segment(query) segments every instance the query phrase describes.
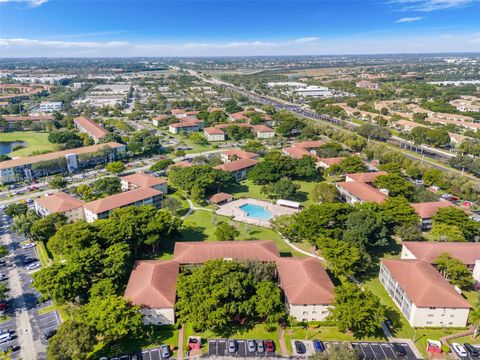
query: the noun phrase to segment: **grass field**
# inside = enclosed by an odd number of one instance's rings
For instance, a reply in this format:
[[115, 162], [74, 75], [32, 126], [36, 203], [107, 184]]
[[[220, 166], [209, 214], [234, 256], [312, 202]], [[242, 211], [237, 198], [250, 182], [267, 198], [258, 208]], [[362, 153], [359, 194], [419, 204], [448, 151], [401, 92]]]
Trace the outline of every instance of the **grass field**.
[[216, 225], [222, 221], [227, 222], [235, 226], [240, 233], [236, 240], [274, 240], [278, 249], [282, 256], [304, 256], [292, 249], [282, 240], [279, 234], [272, 230], [231, 220], [227, 217], [219, 216], [208, 210], [196, 210], [184, 219], [184, 227], [177, 238], [162, 244], [161, 248], [163, 252], [159, 258], [164, 259], [168, 259], [172, 257], [174, 245], [175, 241], [179, 242], [184, 241], [216, 241], [214, 234]]
[[46, 151], [53, 151], [57, 149], [56, 145], [49, 142], [48, 139], [48, 133], [41, 133], [29, 131], [20, 131], [14, 132], [0, 133], [0, 142], [8, 142], [21, 141], [27, 143], [27, 147], [13, 152], [8, 155], [13, 156], [22, 157], [31, 155], [35, 151], [41, 152]]

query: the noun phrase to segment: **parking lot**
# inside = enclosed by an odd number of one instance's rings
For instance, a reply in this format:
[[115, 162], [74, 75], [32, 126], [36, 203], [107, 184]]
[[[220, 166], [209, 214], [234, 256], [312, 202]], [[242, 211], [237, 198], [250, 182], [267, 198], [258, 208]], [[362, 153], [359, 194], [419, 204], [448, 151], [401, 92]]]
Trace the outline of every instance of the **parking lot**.
[[277, 352], [259, 352], [257, 351], [253, 352], [249, 352], [247, 348], [247, 340], [237, 340], [237, 352], [232, 354], [228, 352], [227, 347], [227, 343], [228, 339], [213, 339], [208, 341], [208, 352], [209, 356], [227, 356], [250, 357], [273, 357], [277, 356]]
[[[479, 359], [478, 357], [474, 357], [470, 355], [459, 357], [455, 352], [451, 346], [450, 347], [452, 350], [452, 354], [458, 358], [464, 360], [462, 359], [477, 360]], [[472, 344], [472, 345], [480, 351], [480, 345]], [[463, 344], [464, 343], [460, 344], [463, 345]]]
[[12, 317], [6, 321], [0, 323], [0, 332], [9, 331], [12, 336], [11, 340], [0, 344], [0, 349], [2, 349], [11, 347], [15, 350], [11, 355], [11, 359], [15, 359], [19, 358], [19, 348], [18, 339], [15, 333], [16, 325], [15, 326], [15, 321]]
[[[393, 360], [395, 359], [416, 360], [417, 358], [413, 352], [410, 348], [408, 344], [404, 343], [400, 343], [407, 352], [407, 356], [397, 356], [393, 350], [391, 343], [381, 342], [351, 342], [352, 345], [359, 355], [360, 358], [365, 359], [389, 359]], [[332, 344], [330, 343], [326, 346], [328, 350], [328, 346]]]
[[37, 323], [42, 337], [42, 343], [43, 341], [46, 345], [47, 341], [43, 339], [43, 335], [44, 335], [53, 330], [55, 330], [59, 327], [60, 323], [60, 319], [57, 311], [56, 310], [40, 315], [38, 315]]

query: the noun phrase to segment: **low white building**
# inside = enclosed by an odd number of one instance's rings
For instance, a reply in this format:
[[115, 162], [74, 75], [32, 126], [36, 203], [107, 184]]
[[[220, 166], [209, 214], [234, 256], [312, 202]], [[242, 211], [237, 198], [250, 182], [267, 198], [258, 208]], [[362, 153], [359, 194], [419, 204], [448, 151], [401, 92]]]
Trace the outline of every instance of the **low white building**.
[[212, 142], [221, 141], [225, 141], [225, 133], [223, 130], [213, 127], [206, 127], [208, 128], [204, 128], [204, 135], [207, 140], [208, 141]]
[[308, 86], [304, 88], [297, 88], [295, 91], [298, 95], [303, 97], [322, 98], [328, 98], [333, 97], [333, 92], [326, 87], [320, 86], [315, 86], [311, 85], [313, 86]]
[[163, 325], [175, 324], [175, 312], [174, 312], [176, 297], [176, 284], [179, 271], [179, 263], [175, 261], [143, 260], [137, 261], [129, 279], [124, 295], [126, 299], [131, 301], [132, 304], [141, 306], [141, 311], [144, 316], [144, 324]]
[[247, 175], [250, 169], [252, 169], [258, 162], [257, 160], [248, 158], [249, 159], [244, 159], [236, 160], [220, 165], [213, 167], [216, 169], [225, 171], [231, 173], [235, 177], [236, 181], [239, 181], [247, 178]]
[[299, 258], [289, 258], [280, 258], [276, 260], [280, 283], [280, 285], [284, 292], [286, 305], [289, 315], [302, 322], [315, 321], [322, 321], [326, 319], [329, 314], [334, 298], [334, 285], [323, 267], [319, 259], [311, 257]]
[[412, 327], [463, 327], [467, 325], [468, 316], [471, 306], [439, 272], [428, 262], [416, 260], [381, 259], [379, 279], [394, 302]]
[[62, 108], [62, 102], [41, 102], [39, 107], [39, 111], [42, 112], [51, 112], [60, 111]]
[[80, 220], [84, 220], [83, 202], [77, 199], [66, 193], [62, 192], [60, 192], [47, 196], [37, 198], [34, 200], [35, 210], [38, 216], [44, 217], [54, 213], [61, 213], [67, 218], [67, 222], [72, 222]]
[[255, 134], [258, 139], [264, 139], [273, 138], [275, 135], [275, 131], [271, 128], [265, 125], [254, 125], [253, 127], [252, 125], [252, 130]]

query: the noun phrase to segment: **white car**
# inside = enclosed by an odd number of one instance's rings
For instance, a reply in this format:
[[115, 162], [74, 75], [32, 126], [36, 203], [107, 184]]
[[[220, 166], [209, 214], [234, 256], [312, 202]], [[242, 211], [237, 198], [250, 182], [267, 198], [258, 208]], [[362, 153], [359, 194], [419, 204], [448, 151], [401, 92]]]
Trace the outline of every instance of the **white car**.
[[37, 245], [34, 243], [27, 243], [25, 245], [24, 243], [21, 247], [23, 248], [21, 249], [27, 249], [35, 247]]
[[26, 269], [29, 270], [33, 270], [38, 268], [41, 267], [41, 263], [40, 262], [37, 262], [30, 264], [26, 266]]
[[458, 343], [452, 343], [451, 345], [453, 349], [456, 353], [458, 356], [463, 357], [467, 357], [468, 355], [468, 354], [464, 347]]

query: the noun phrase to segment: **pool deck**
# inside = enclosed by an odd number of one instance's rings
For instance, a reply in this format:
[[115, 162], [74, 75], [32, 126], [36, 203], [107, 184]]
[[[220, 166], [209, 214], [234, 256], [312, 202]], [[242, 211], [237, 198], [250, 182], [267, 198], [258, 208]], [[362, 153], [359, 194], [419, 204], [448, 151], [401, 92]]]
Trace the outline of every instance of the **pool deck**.
[[290, 215], [298, 212], [298, 210], [285, 207], [270, 203], [266, 201], [255, 199], [247, 198], [249, 199], [241, 199], [230, 202], [220, 206], [216, 213], [220, 215], [231, 217], [236, 221], [242, 222], [267, 228], [271, 227], [269, 220], [264, 220], [256, 219], [248, 217], [246, 213], [238, 208], [246, 204], [250, 204], [260, 206], [264, 208], [272, 214], [274, 218], [281, 215]]

